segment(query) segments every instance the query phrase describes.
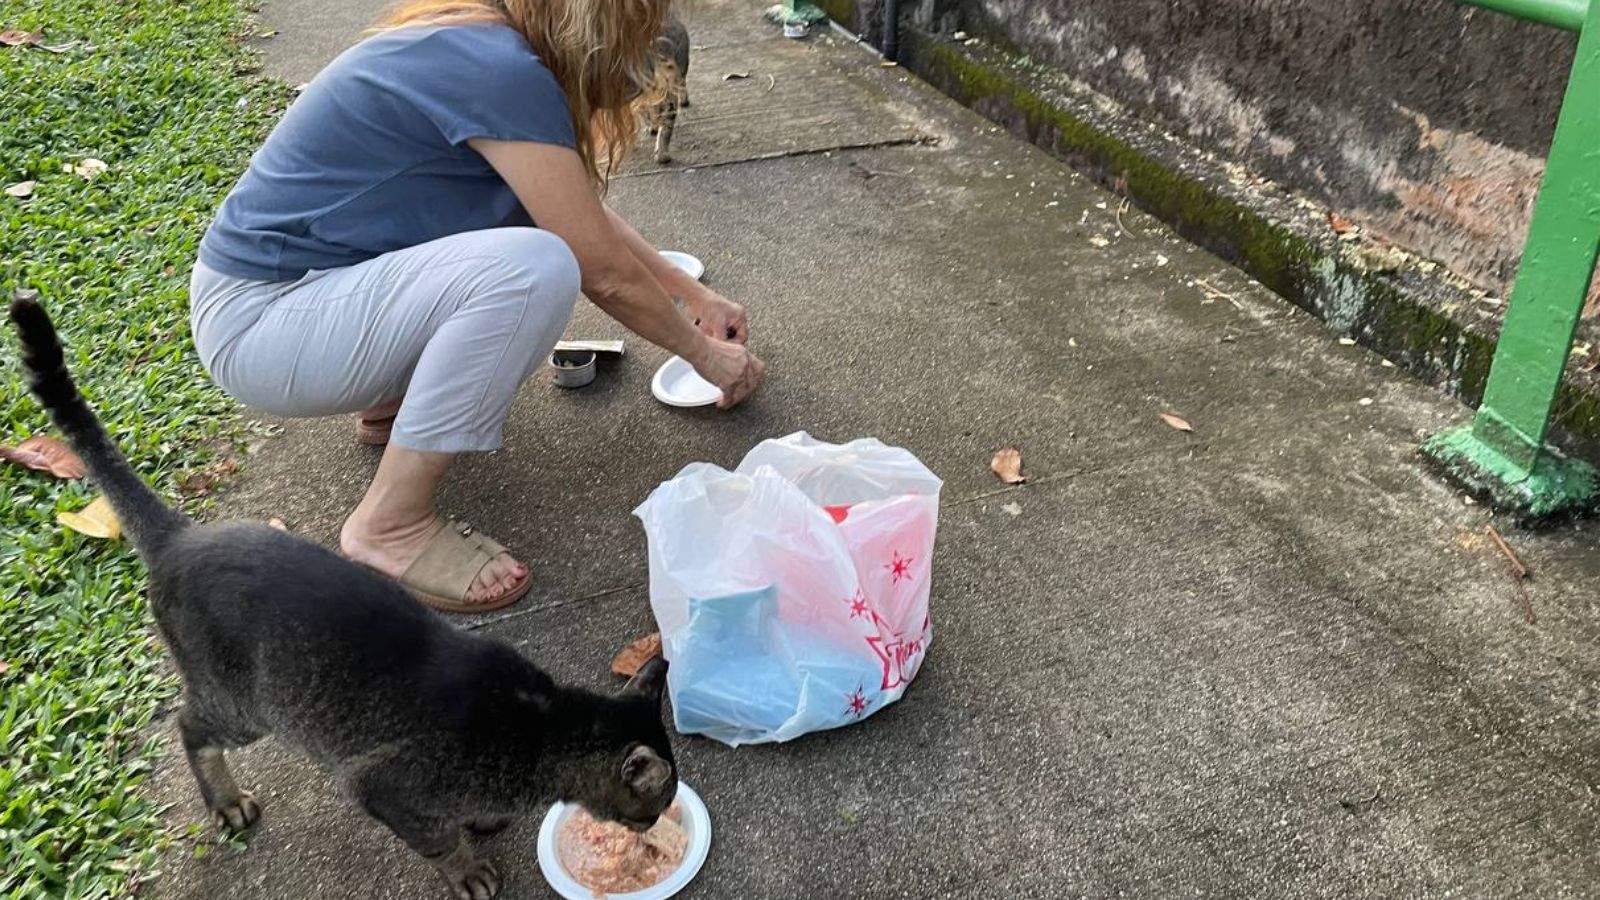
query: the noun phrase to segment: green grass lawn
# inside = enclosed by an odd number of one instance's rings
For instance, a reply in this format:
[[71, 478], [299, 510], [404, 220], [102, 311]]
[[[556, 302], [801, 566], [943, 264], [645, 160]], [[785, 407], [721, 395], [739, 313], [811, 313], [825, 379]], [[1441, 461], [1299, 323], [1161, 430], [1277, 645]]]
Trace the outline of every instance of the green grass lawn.
[[[38, 182], [31, 200], [0, 195], [0, 296], [35, 288], [63, 331], [77, 380], [139, 469], [170, 497], [176, 472], [201, 465], [240, 435], [244, 427], [229, 401], [208, 383], [192, 349], [186, 318], [186, 279], [204, 225], [287, 99], [285, 87], [252, 76], [253, 54], [238, 38], [247, 24], [239, 0], [8, 0], [0, 4], [0, 29], [45, 30], [47, 44], [80, 41], [60, 55], [35, 47], [0, 47], [0, 187], [27, 180]], [[175, 694], [175, 680], [164, 671], [145, 607], [142, 570], [128, 546], [90, 541], [60, 530], [54, 513], [86, 504], [91, 487], [0, 465], [0, 716], [0, 897], [124, 895], [166, 841], [156, 807], [138, 791], [160, 744], [149, 725], [160, 704]], [[0, 442], [13, 443], [48, 427], [44, 414], [22, 388], [14, 339], [8, 329], [0, 342]], [[90, 156], [109, 166], [92, 181], [62, 170]]]

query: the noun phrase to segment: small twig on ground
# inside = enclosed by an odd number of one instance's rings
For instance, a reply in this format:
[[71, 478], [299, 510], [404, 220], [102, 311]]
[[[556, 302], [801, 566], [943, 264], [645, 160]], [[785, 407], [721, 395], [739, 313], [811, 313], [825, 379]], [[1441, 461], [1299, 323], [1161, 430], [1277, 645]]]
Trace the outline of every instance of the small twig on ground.
[[768, 73], [769, 84], [764, 92], [770, 92], [775, 89], [776, 81], [775, 75]]
[[1521, 579], [1514, 579], [1514, 584], [1518, 599], [1523, 615], [1526, 624], [1532, 625], [1536, 623], [1525, 581]]
[[1535, 623], [1535, 618], [1525, 583], [1530, 575], [1529, 570], [1512, 549], [1492, 523], [1485, 525], [1485, 531], [1509, 564], [1508, 568], [1525, 622], [1530, 625]]
[[1214, 300], [1219, 298], [1225, 299], [1237, 309], [1243, 310], [1242, 304], [1231, 294], [1216, 287], [1203, 279], [1196, 279], [1195, 284], [1200, 287], [1210, 297]]
[[1528, 570], [1498, 531], [1493, 524], [1485, 524], [1485, 531], [1491, 538], [1500, 552], [1504, 555], [1510, 564], [1513, 574], [1520, 579], [1528, 577]]
[[1132, 234], [1125, 225], [1122, 218], [1124, 211], [1130, 206], [1130, 200], [1124, 197], [1118, 205], [1116, 209], [1115, 216], [1116, 222], [1119, 228], [1125, 236], [1132, 236]]

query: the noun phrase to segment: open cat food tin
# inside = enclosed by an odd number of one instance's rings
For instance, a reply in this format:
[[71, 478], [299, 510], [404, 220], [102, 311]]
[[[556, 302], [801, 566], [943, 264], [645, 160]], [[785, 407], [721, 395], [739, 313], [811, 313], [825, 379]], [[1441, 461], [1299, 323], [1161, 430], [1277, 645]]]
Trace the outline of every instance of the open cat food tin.
[[597, 369], [597, 355], [594, 351], [557, 349], [552, 354], [550, 360], [554, 383], [558, 386], [571, 389], [587, 386], [595, 380]]
[[[621, 892], [608, 892], [602, 888], [590, 887], [580, 881], [581, 874], [568, 867], [581, 867], [575, 854], [587, 848], [572, 845], [583, 838], [585, 826], [593, 831], [616, 836], [619, 842], [644, 848], [657, 833], [656, 828], [646, 835], [622, 835], [621, 827], [608, 824], [595, 825], [579, 805], [559, 802], [551, 807], [543, 821], [538, 835], [537, 856], [541, 872], [554, 890], [566, 900], [664, 900], [675, 895], [692, 881], [706, 860], [711, 844], [711, 822], [706, 806], [694, 790], [680, 780], [676, 797], [667, 817], [673, 820], [667, 827], [675, 841], [681, 829], [682, 859], [659, 880], [650, 885]], [[614, 872], [613, 876], [626, 877], [628, 872]]]

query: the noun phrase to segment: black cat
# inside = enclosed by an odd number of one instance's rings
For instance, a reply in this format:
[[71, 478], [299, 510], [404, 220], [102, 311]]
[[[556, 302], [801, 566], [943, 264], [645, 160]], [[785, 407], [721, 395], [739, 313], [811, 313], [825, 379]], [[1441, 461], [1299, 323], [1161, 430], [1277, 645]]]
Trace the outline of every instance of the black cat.
[[150, 571], [150, 606], [184, 681], [184, 704], [177, 721], [185, 751], [205, 802], [220, 828], [244, 829], [260, 818], [260, 805], [231, 778], [223, 753], [273, 733], [334, 773], [352, 798], [441, 871], [462, 900], [486, 900], [499, 891], [500, 877], [489, 863], [475, 859], [467, 834], [498, 831], [515, 815], [555, 798], [577, 801], [597, 816], [643, 830], [652, 825], [676, 796], [676, 768], [660, 709], [666, 663], [657, 658], [614, 697], [562, 687], [506, 644], [456, 628], [409, 596], [398, 584], [310, 542], [266, 526], [242, 523], [197, 524], [165, 504], [135, 473], [73, 385], [53, 324], [37, 302], [18, 300], [11, 307], [34, 391], [85, 462]]

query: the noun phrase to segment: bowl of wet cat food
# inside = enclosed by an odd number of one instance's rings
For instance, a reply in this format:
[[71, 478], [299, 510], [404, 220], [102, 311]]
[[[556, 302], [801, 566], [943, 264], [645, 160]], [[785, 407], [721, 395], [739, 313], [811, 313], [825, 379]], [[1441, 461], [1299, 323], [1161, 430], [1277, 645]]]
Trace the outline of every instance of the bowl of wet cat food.
[[678, 893], [697, 875], [708, 854], [711, 842], [711, 825], [707, 808], [694, 790], [680, 780], [673, 804], [649, 830], [640, 833], [618, 823], [599, 821], [577, 804], [556, 802], [549, 811], [540, 828], [537, 847], [539, 867], [551, 887], [566, 900], [664, 900]]

